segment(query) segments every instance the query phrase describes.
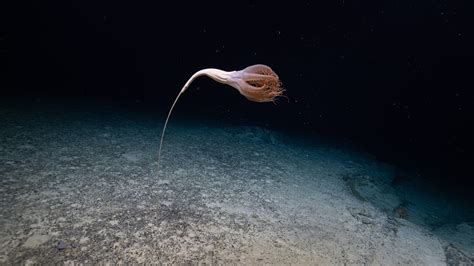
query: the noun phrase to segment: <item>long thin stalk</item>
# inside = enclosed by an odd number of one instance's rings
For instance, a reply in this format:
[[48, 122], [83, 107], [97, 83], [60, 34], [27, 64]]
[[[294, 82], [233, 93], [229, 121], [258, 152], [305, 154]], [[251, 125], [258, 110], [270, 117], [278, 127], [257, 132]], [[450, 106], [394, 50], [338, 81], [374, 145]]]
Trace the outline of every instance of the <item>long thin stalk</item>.
[[164, 135], [169, 118], [174, 107], [179, 97], [182, 93], [180, 92], [176, 98], [169, 112], [164, 125], [163, 131], [162, 131], [160, 143], [158, 155], [158, 167], [159, 169], [159, 165], [161, 157], [161, 153], [162, 145], [164, 137]]
[[166, 119], [165, 122], [161, 136], [159, 149], [158, 154], [158, 159], [157, 164], [158, 164], [157, 168], [159, 169], [160, 163], [162, 146], [165, 132], [170, 116], [179, 98], [189, 86], [195, 78], [196, 78], [204, 74], [205, 74], [203, 70], [196, 72], [186, 83], [181, 90], [177, 96], [171, 107]]

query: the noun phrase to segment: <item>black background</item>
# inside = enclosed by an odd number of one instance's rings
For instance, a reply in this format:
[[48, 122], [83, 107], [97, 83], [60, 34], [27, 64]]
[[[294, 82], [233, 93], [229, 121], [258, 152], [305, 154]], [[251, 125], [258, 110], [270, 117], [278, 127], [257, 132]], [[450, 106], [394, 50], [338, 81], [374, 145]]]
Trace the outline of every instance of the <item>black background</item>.
[[120, 1], [100, 2], [69, 1], [22, 3], [2, 8], [1, 54], [1, 96], [4, 101], [18, 100], [100, 101], [118, 103], [129, 102], [165, 113], [188, 78], [199, 69], [211, 67], [237, 71], [251, 64], [262, 63], [271, 66], [279, 75], [290, 100], [280, 99], [276, 105], [249, 102], [235, 91], [204, 78], [197, 80], [184, 96], [176, 113], [201, 113], [207, 116], [253, 124], [267, 125], [281, 130], [349, 139], [375, 154], [381, 160], [402, 165], [410, 165], [429, 173], [425, 178], [440, 184], [474, 184], [472, 170], [474, 142], [473, 115], [474, 32], [473, 27], [474, 1], [359, 1], [336, 0], [332, 1], [288, 1], [282, 3], [255, 1], [202, 2], [168, 1]]

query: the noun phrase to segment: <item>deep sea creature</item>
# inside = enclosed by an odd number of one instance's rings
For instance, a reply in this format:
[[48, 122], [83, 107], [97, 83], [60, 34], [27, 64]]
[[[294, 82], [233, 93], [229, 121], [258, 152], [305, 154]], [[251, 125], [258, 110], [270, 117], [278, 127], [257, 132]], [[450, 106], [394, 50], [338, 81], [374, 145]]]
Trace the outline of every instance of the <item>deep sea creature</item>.
[[197, 72], [189, 79], [179, 93], [171, 107], [165, 122], [161, 137], [158, 155], [158, 168], [161, 156], [161, 151], [164, 135], [168, 121], [176, 103], [180, 97], [197, 77], [203, 76], [207, 76], [216, 81], [233, 87], [249, 100], [256, 102], [274, 102], [276, 98], [283, 95], [283, 90], [278, 76], [270, 67], [260, 64], [256, 64], [248, 67], [242, 70], [229, 72], [212, 68], [204, 69]]

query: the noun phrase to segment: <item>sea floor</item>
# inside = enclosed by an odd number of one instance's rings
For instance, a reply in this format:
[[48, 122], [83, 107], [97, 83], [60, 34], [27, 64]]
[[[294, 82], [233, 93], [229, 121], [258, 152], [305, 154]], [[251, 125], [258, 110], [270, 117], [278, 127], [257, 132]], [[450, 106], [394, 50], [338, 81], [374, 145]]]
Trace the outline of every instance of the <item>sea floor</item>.
[[441, 198], [425, 189], [414, 179], [406, 178], [401, 181], [399, 171], [367, 154], [331, 145], [323, 141], [308, 143], [285, 134], [259, 127], [222, 125], [206, 121], [192, 123], [177, 119], [171, 121], [166, 135], [159, 169], [156, 161], [163, 117], [144, 116], [140, 113], [122, 113], [113, 108], [57, 106], [36, 107], [0, 105], [0, 264], [61, 263], [72, 264], [106, 262], [114, 263], [147, 262], [180, 263], [193, 262], [255, 264], [301, 264], [324, 265], [332, 264], [411, 265], [473, 265], [474, 251], [474, 215], [469, 207]]

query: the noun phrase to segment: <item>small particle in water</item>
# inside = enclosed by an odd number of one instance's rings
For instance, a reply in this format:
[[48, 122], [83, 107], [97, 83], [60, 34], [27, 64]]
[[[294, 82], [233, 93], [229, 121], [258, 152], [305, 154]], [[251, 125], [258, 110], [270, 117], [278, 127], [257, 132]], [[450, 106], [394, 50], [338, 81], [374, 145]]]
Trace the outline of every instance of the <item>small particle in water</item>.
[[56, 249], [61, 251], [64, 250], [66, 247], [66, 245], [64, 241], [60, 240], [57, 242], [56, 248], [58, 248]]

